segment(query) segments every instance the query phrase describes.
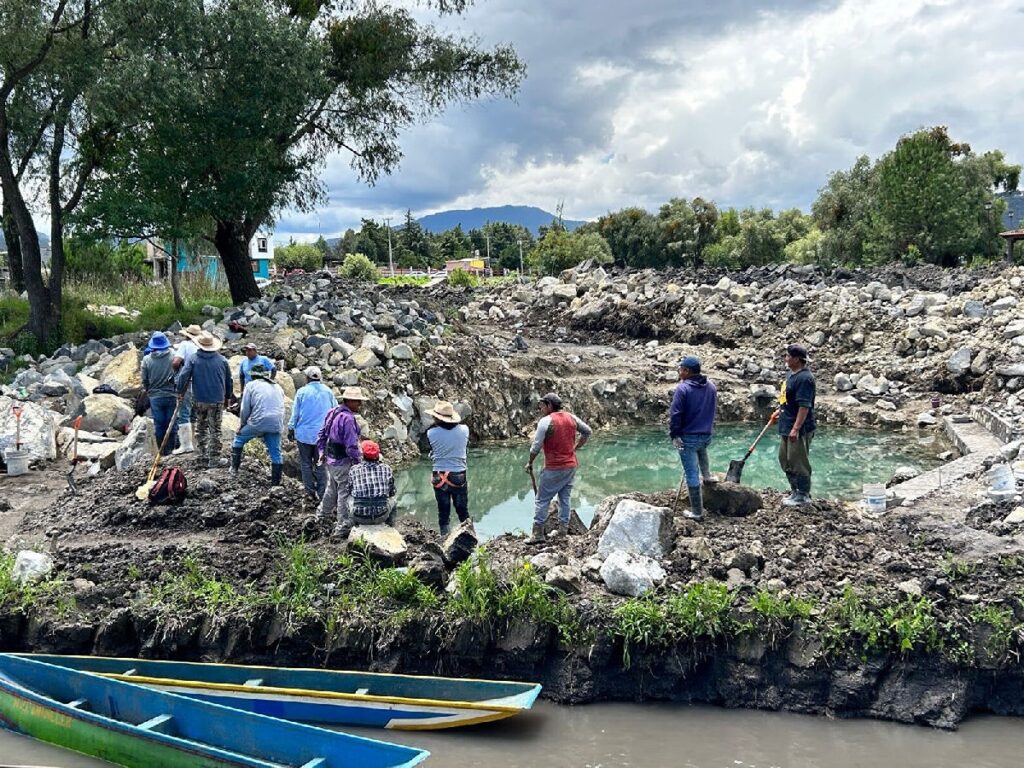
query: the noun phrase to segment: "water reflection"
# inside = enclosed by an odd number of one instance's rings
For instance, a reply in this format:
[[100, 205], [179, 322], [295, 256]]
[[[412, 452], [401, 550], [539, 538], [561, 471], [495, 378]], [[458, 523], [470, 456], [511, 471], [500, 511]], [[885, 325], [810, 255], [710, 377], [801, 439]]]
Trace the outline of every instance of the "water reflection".
[[[884, 482], [898, 466], [910, 466], [922, 471], [938, 464], [937, 453], [945, 448], [934, 436], [827, 427], [819, 428], [812, 449], [815, 494], [836, 498], [858, 499], [863, 482]], [[589, 524], [597, 504], [608, 495], [636, 490], [650, 492], [677, 488], [681, 475], [677, 454], [661, 429], [647, 429], [626, 434], [598, 433], [579, 454], [581, 463], [572, 502], [583, 520]], [[533, 494], [528, 475], [522, 470], [529, 450], [526, 441], [519, 445], [496, 445], [469, 450], [470, 513], [483, 539], [529, 527], [532, 518]], [[399, 509], [430, 526], [436, 525], [436, 510], [430, 480], [430, 460], [424, 459], [397, 474]], [[747, 461], [743, 473], [744, 482], [754, 487], [787, 488], [777, 462], [778, 437], [769, 433]], [[710, 449], [712, 470], [725, 472], [731, 459], [740, 459], [759, 430], [753, 425], [722, 425]]]

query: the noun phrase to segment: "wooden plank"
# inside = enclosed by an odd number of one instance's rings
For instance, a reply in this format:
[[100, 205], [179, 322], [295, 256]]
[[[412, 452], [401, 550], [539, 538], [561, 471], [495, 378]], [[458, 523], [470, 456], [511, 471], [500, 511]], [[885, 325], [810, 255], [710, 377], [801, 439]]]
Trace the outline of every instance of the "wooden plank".
[[138, 728], [156, 732], [167, 733], [169, 723], [173, 720], [173, 716], [169, 714], [160, 714], [138, 725]]
[[247, 687], [257, 687], [261, 686], [263, 682], [263, 678], [254, 678], [245, 681], [244, 686]]

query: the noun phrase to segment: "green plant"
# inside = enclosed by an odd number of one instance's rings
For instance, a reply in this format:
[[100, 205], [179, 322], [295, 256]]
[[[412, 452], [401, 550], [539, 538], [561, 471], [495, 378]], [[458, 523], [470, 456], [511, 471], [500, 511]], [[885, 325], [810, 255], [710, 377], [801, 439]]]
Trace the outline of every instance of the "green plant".
[[479, 621], [490, 620], [498, 615], [499, 584], [496, 576], [489, 566], [488, 557], [485, 550], [478, 548], [476, 557], [462, 563], [455, 569], [456, 592], [448, 601], [448, 609], [455, 615]]
[[908, 596], [903, 602], [883, 608], [881, 614], [883, 627], [888, 633], [888, 645], [903, 654], [919, 648], [929, 651], [941, 650], [942, 644], [934, 611], [934, 604], [926, 597], [913, 598]]
[[787, 637], [792, 630], [794, 621], [810, 618], [815, 604], [809, 600], [792, 596], [781, 596], [775, 592], [761, 589], [751, 599], [748, 606], [757, 618], [760, 630], [768, 639], [770, 644], [774, 646], [778, 640]]
[[453, 287], [475, 287], [479, 285], [480, 279], [476, 276], [463, 269], [456, 269], [448, 274], [447, 279], [448, 284]]
[[390, 600], [414, 608], [429, 608], [436, 604], [437, 598], [433, 591], [416, 577], [415, 573], [392, 568], [377, 571], [375, 582], [372, 589], [382, 600]]
[[284, 246], [279, 246], [274, 249], [274, 259], [275, 267], [280, 271], [287, 271], [295, 269], [301, 269], [308, 272], [320, 269], [324, 262], [323, 252], [314, 245], [290, 243]]
[[1024, 626], [1016, 622], [1013, 610], [1007, 607], [1001, 607], [994, 605], [990, 605], [983, 607], [976, 607], [970, 616], [972, 624], [987, 626], [988, 632], [984, 647], [985, 652], [994, 658], [1002, 660], [1012, 653], [1018, 655], [1014, 649], [1024, 638]]
[[431, 278], [424, 276], [397, 275], [393, 276], [383, 276], [378, 278], [377, 284], [401, 287], [421, 287], [426, 285], [430, 282]]
[[198, 611], [214, 616], [244, 612], [256, 607], [257, 601], [241, 593], [231, 584], [211, 575], [195, 553], [189, 553], [181, 560], [179, 572], [169, 574], [152, 590], [155, 603], [169, 613], [180, 613]]
[[854, 648], [859, 648], [862, 658], [881, 649], [883, 629], [881, 619], [871, 604], [862, 598], [851, 586], [847, 586], [839, 598], [828, 603], [823, 612], [820, 629], [824, 648], [827, 653], [834, 654], [844, 653]]
[[339, 269], [339, 276], [350, 279], [372, 282], [378, 281], [380, 277], [379, 271], [374, 263], [365, 255], [356, 253], [347, 255]]
[[953, 554], [946, 552], [942, 560], [939, 565], [940, 569], [950, 581], [957, 581], [967, 577], [975, 570], [977, 564], [956, 558]]
[[36, 581], [19, 581], [14, 578], [13, 571], [16, 558], [13, 554], [0, 552], [0, 609], [15, 613], [26, 614], [35, 609], [52, 606], [60, 616], [67, 613], [75, 606], [68, 583], [62, 575], [52, 574]]

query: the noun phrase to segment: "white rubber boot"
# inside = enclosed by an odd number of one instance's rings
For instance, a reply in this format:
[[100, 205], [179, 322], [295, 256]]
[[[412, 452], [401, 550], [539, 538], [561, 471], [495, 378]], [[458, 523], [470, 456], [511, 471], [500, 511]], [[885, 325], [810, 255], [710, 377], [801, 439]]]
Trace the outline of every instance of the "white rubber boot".
[[172, 454], [177, 455], [186, 453], [190, 453], [194, 451], [193, 440], [193, 430], [191, 422], [178, 426], [178, 438], [180, 444], [178, 448], [173, 450]]

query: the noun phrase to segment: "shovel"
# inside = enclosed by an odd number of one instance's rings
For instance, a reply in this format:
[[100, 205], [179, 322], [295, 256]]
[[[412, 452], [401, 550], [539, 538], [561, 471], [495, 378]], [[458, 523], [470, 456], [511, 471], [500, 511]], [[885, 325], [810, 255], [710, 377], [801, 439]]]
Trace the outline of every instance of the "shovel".
[[177, 403], [164, 436], [161, 442], [150, 470], [146, 481], [138, 487], [135, 494], [137, 499], [144, 501], [148, 498], [149, 492], [155, 484], [155, 476], [163, 451], [172, 432], [181, 405], [182, 399], [178, 398]]
[[78, 416], [73, 423], [74, 431], [71, 461], [69, 470], [66, 477], [69, 490], [73, 496], [77, 494], [77, 488], [73, 476], [74, 470], [78, 460], [78, 446], [79, 430], [82, 419], [82, 416]]
[[16, 420], [16, 426], [15, 449], [20, 451], [21, 447], [20, 434], [20, 423], [23, 410], [23, 406], [19, 405], [14, 405], [12, 410]]
[[538, 488], [537, 483], [532, 466], [527, 470], [531, 478], [532, 485], [533, 491], [536, 497], [538, 492]]
[[730, 462], [726, 477], [726, 482], [740, 483], [741, 477], [745, 462], [751, 455], [760, 441], [774, 422], [771, 417], [768, 422], [761, 431], [741, 460], [734, 460]]

